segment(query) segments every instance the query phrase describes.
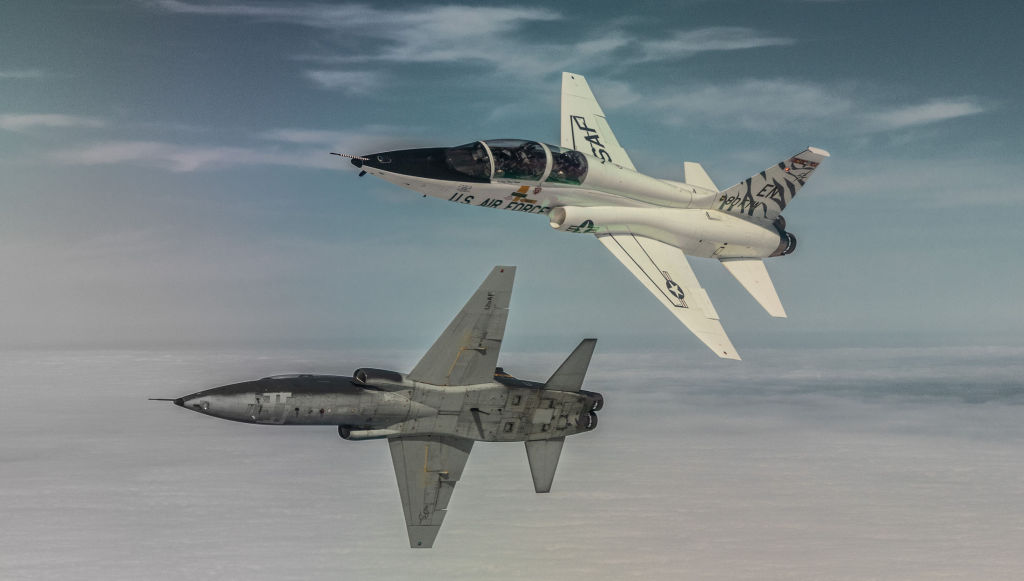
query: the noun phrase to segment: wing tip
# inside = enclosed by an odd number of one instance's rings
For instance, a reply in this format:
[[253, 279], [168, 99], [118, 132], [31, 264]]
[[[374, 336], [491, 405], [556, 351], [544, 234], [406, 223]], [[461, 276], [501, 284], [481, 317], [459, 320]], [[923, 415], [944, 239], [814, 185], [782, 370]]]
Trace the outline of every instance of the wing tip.
[[427, 549], [432, 548], [439, 531], [441, 525], [408, 525], [407, 529], [411, 548], [422, 549]]

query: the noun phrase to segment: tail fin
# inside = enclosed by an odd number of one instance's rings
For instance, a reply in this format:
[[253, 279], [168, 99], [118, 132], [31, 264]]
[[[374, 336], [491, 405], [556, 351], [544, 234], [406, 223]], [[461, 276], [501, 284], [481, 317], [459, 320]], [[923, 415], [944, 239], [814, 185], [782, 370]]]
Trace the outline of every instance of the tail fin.
[[805, 150], [755, 175], [721, 192], [711, 207], [722, 211], [772, 221], [777, 218], [822, 161], [831, 155], [826, 151], [812, 146]]
[[[550, 491], [564, 441], [564, 436], [550, 439], [527, 441], [525, 445], [536, 493], [545, 493]], [[576, 392], [580, 390], [598, 339], [588, 338], [583, 340], [554, 373], [545, 385], [544, 389], [571, 392]]]
[[580, 390], [595, 347], [597, 339], [589, 338], [583, 340], [545, 384], [545, 389], [572, 392], [576, 392]]

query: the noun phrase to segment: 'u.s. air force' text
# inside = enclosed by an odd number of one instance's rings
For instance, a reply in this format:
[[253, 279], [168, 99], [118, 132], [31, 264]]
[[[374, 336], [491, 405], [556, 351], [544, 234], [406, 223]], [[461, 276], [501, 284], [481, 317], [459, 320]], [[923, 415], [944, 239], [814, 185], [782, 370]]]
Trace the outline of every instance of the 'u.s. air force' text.
[[500, 198], [492, 198], [488, 197], [479, 203], [475, 202], [475, 196], [461, 193], [455, 193], [449, 199], [449, 201], [489, 208], [496, 208], [535, 214], [540, 213], [547, 214], [551, 208], [540, 204], [533, 204], [516, 200], [507, 200]]

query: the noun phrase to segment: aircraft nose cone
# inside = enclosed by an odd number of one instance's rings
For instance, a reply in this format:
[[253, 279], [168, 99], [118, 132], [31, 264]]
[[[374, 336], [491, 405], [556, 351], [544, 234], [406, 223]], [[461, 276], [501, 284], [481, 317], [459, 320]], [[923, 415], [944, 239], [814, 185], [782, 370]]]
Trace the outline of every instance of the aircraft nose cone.
[[354, 158], [350, 161], [357, 167], [364, 168], [382, 169], [391, 171], [395, 168], [390, 167], [393, 163], [393, 152], [380, 152], [362, 155], [358, 158]]
[[352, 160], [355, 165], [367, 171], [435, 180], [489, 182], [489, 169], [487, 179], [480, 176], [469, 175], [453, 168], [448, 159], [449, 148], [421, 148], [415, 149], [388, 151], [363, 155], [361, 160]]
[[178, 398], [172, 401], [176, 406], [184, 407], [184, 404], [185, 398]]

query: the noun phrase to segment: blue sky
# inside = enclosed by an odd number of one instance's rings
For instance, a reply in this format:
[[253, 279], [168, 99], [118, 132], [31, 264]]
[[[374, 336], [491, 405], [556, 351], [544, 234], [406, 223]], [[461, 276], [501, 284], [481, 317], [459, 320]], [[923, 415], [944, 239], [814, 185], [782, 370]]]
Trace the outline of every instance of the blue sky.
[[510, 328], [523, 346], [571, 346], [580, 335], [597, 335], [614, 349], [670, 345], [689, 358], [709, 355], [593, 240], [550, 231], [543, 218], [486, 212], [429, 199], [365, 177], [327, 152], [365, 153], [391, 147], [458, 144], [482, 138], [518, 137], [557, 142], [559, 72], [584, 73], [640, 171], [678, 180], [683, 160], [700, 161], [723, 188], [811, 144], [834, 154], [785, 214], [800, 243], [796, 253], [768, 264], [790, 317], [773, 321], [716, 263], [693, 261], [740, 352], [758, 345], [1021, 344], [1024, 310], [1019, 307], [1021, 228], [1020, 68], [1012, 65], [1021, 13], [1011, 2], [961, 3], [834, 1], [506, 4], [500, 7], [450, 4], [193, 3], [168, 0], [148, 2], [5, 2], [0, 9], [0, 206], [0, 266], [6, 274], [0, 293], [3, 346], [80, 346], [401, 343], [402, 347], [426, 346], [494, 263], [520, 265]]

